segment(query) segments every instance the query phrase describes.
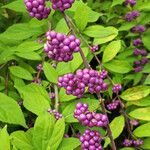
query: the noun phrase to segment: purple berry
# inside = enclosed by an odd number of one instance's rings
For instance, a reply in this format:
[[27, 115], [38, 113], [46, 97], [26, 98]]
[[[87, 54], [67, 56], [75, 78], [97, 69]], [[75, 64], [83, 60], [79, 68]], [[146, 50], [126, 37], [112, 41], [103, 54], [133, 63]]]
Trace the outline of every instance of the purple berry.
[[37, 69], [39, 71], [43, 70], [42, 64], [38, 64]]
[[135, 46], [139, 46], [143, 44], [142, 40], [139, 38], [134, 40], [133, 41], [133, 45]]
[[139, 66], [134, 68], [134, 72], [138, 72], [142, 71], [142, 66]]
[[139, 121], [137, 120], [130, 120], [130, 124], [134, 126], [137, 126], [139, 123]]
[[123, 87], [119, 84], [115, 84], [112, 89], [113, 93], [118, 93], [122, 88]]
[[92, 52], [95, 52], [99, 50], [99, 46], [97, 45], [92, 46], [90, 49]]
[[136, 4], [136, 0], [125, 0], [124, 3], [125, 6], [130, 5], [132, 7]]
[[81, 137], [80, 135], [81, 147], [83, 150], [102, 150], [101, 140], [102, 142], [101, 136], [99, 132], [94, 130], [86, 129], [83, 135]]
[[74, 0], [50, 0], [52, 3], [52, 7], [54, 10], [58, 9], [62, 12], [65, 10], [70, 8], [74, 2]]
[[131, 12], [126, 14], [125, 16], [125, 20], [129, 22], [133, 21], [135, 19], [140, 16], [140, 13], [136, 10], [135, 10]]
[[50, 15], [51, 9], [47, 7], [46, 8], [45, 0], [24, 0], [24, 2], [26, 6], [26, 8], [29, 13], [31, 17], [35, 17], [39, 20], [45, 19], [48, 18], [49, 13]]
[[131, 32], [136, 33], [141, 33], [145, 32], [146, 29], [145, 26], [141, 25], [137, 25], [139, 26], [136, 26], [132, 28], [131, 27]]
[[53, 114], [56, 119], [57, 120], [61, 118], [62, 118], [62, 114], [61, 114], [57, 111], [54, 109], [55, 110], [48, 109], [47, 111], [51, 114]]
[[82, 125], [90, 127], [95, 127], [93, 126], [101, 127], [106, 126], [108, 122], [107, 116], [106, 115], [93, 112], [90, 112], [88, 109], [88, 105], [84, 103], [78, 103], [76, 106], [76, 108], [74, 112], [74, 116], [76, 119], [82, 123]]
[[[73, 53], [78, 52], [80, 49], [79, 39], [75, 39], [77, 38], [73, 35], [67, 36], [66, 35], [61, 33], [57, 33], [54, 31], [49, 31], [46, 33], [47, 41], [44, 47], [44, 51], [45, 51], [48, 57], [54, 60], [62, 62], [61, 61], [67, 62], [72, 60], [73, 58]], [[71, 40], [73, 36], [73, 40], [71, 42]]]
[[128, 147], [132, 145], [133, 143], [133, 141], [128, 139], [126, 139], [123, 141], [123, 145], [126, 147]]
[[107, 106], [108, 110], [113, 110], [118, 109], [116, 108], [120, 105], [120, 101], [118, 100], [117, 100], [113, 101], [113, 102], [108, 104]]

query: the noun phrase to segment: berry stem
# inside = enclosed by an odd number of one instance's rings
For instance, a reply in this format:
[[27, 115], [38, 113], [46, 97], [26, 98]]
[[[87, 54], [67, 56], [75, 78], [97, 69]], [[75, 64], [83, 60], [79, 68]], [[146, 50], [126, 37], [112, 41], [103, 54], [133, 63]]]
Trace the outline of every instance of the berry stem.
[[[68, 16], [63, 12], [63, 15], [66, 21], [67, 25], [70, 25], [68, 27], [70, 28], [71, 27], [70, 24], [74, 27], [72, 28], [76, 30], [76, 31], [79, 35], [82, 40], [90, 50], [91, 48], [91, 47], [88, 43], [87, 41], [83, 36], [79, 30]], [[99, 64], [101, 64], [100, 60], [98, 58], [95, 54], [96, 53], [92, 53]], [[68, 22], [68, 23], [67, 24], [67, 22]]]
[[[74, 29], [76, 29], [77, 33], [79, 34], [82, 39], [83, 40], [84, 38], [80, 32], [76, 27], [70, 18], [63, 12], [62, 13], [62, 14], [65, 20], [67, 25], [70, 30], [72, 29], [72, 30], [75, 35]], [[109, 121], [107, 125], [107, 130], [112, 146], [112, 150], [116, 150], [116, 146], [112, 136], [112, 133], [109, 125]], [[97, 92], [97, 96], [101, 104], [102, 111], [108, 118], [106, 111], [104, 103], [99, 92], [98, 94]], [[86, 59], [82, 50], [80, 50], [80, 54], [83, 60], [85, 67], [89, 69], [90, 67], [87, 60]], [[89, 46], [87, 47], [91, 48], [90, 47], [86, 40], [83, 41]]]
[[58, 89], [57, 85], [54, 85], [55, 97], [55, 108], [58, 112], [59, 103], [58, 90]]
[[[70, 22], [70, 20], [64, 12], [62, 12], [62, 14], [65, 20], [67, 25], [71, 32], [72, 31], [75, 35], [75, 33], [74, 29], [78, 29], [74, 27], [72, 29], [71, 23], [73, 25], [71, 20]], [[85, 57], [83, 52], [80, 48], [80, 52], [79, 50], [81, 56], [83, 60], [83, 62], [86, 68], [90, 69], [90, 64], [89, 66], [88, 62]]]
[[[109, 120], [108, 119], [108, 123], [106, 127], [107, 129], [108, 135], [111, 141], [112, 146], [112, 150], [117, 150], [116, 147], [112, 134], [109, 124]], [[102, 111], [104, 115], [105, 113], [106, 117], [107, 115], [104, 103], [102, 98], [100, 94], [101, 93], [97, 93], [97, 96], [101, 105]]]

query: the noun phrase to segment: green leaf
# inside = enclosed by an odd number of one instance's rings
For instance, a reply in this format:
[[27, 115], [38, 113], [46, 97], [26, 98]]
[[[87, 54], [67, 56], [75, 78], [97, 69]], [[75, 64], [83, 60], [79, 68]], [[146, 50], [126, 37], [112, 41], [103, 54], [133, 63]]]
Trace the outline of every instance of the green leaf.
[[98, 20], [98, 18], [103, 14], [101, 14], [98, 12], [93, 11], [93, 10], [84, 3], [81, 1], [75, 1], [71, 8], [68, 10], [71, 11], [76, 12], [76, 9], [80, 6], [84, 6], [86, 8], [88, 15], [88, 22], [94, 22]]
[[121, 94], [121, 98], [127, 101], [135, 101], [133, 100], [137, 101], [135, 100], [140, 100], [140, 99], [145, 97], [149, 95], [150, 91], [150, 87], [148, 86], [135, 86], [137, 87], [133, 87], [128, 89]]
[[39, 150], [46, 150], [48, 143], [53, 133], [55, 122], [55, 120], [53, 116], [48, 113], [43, 113], [43, 114], [39, 116], [36, 120], [34, 127], [33, 136], [33, 141], [34, 149]]
[[136, 150], [134, 148], [130, 147], [127, 147], [119, 149], [120, 150]]
[[79, 139], [75, 138], [71, 137], [73, 138], [63, 138], [63, 139], [60, 145], [59, 144], [58, 150], [73, 150], [80, 145], [81, 141], [80, 143]]
[[142, 148], [145, 150], [147, 149], [148, 150], [150, 149], [150, 143], [149, 145], [150, 141], [150, 138], [146, 138], [145, 140], [144, 138], [144, 143], [145, 144], [141, 145], [141, 149]]
[[38, 42], [32, 41], [27, 41], [23, 42], [18, 46], [17, 47], [15, 50], [15, 51], [20, 52], [25, 52], [23, 53], [32, 52], [38, 50], [43, 47], [43, 44], [39, 44]]
[[30, 28], [28, 24], [26, 23], [19, 23], [21, 24], [17, 23], [19, 24], [14, 24], [7, 29], [6, 31], [1, 34], [0, 35], [0, 40], [5, 43], [8, 44], [15, 44], [22, 40], [28, 39], [28, 38], [36, 35], [40, 35], [44, 32], [42, 28]]
[[19, 57], [24, 58], [28, 60], [41, 60], [42, 59], [40, 55], [38, 53], [34, 52], [28, 52], [30, 53], [26, 52], [16, 52], [15, 55], [17, 55]]
[[122, 74], [127, 73], [132, 70], [132, 66], [129, 66], [131, 65], [127, 62], [129, 61], [119, 60], [113, 60], [107, 63], [104, 63], [104, 67], [111, 71]]
[[150, 35], [150, 30], [147, 30], [146, 33], [144, 33], [143, 37], [142, 35], [142, 40], [144, 44], [145, 47], [149, 50], [150, 50], [150, 41], [149, 43]]
[[150, 106], [150, 96], [146, 96], [148, 97], [145, 97], [139, 100], [135, 101], [131, 101], [131, 103], [137, 106]]
[[25, 121], [24, 116], [21, 110], [21, 109], [18, 104], [15, 100], [9, 97], [2, 93], [0, 93], [0, 121], [12, 124], [16, 124], [21, 125], [24, 127], [27, 127]]
[[150, 84], [150, 76], [149, 74], [146, 78], [145, 82], [144, 80], [144, 85]]
[[[62, 113], [62, 114], [65, 118], [65, 122], [77, 122], [76, 118], [75, 120], [73, 113], [74, 115], [74, 112], [76, 105], [78, 102], [77, 101], [73, 101], [73, 102], [67, 105], [64, 109]], [[95, 99], [86, 98], [82, 98], [81, 101], [83, 103], [87, 103], [89, 106], [89, 110], [92, 111], [96, 110], [99, 106], [99, 101]]]
[[7, 8], [13, 10], [17, 12], [26, 12], [25, 5], [24, 6], [24, 1], [18, 0], [16, 1], [14, 1], [3, 6], [2, 8]]
[[9, 68], [9, 69], [12, 75], [13, 75], [19, 78], [27, 80], [33, 80], [33, 78], [30, 72], [27, 72], [29, 71], [19, 66], [12, 66], [10, 67]]
[[133, 132], [135, 136], [140, 137], [150, 137], [150, 123], [145, 123], [147, 124], [144, 124], [136, 128]]
[[134, 22], [123, 22], [119, 29], [119, 31], [125, 31], [129, 30], [136, 25], [136, 22], [132, 21]]
[[[119, 136], [122, 132], [125, 125], [124, 117], [123, 116], [119, 116], [119, 117], [114, 118], [112, 122], [110, 124], [110, 128], [112, 132], [113, 139], [116, 139], [118, 136], [119, 138]], [[108, 138], [106, 138], [105, 141], [104, 147], [105, 149], [110, 142], [110, 139]]]
[[44, 73], [46, 77], [50, 82], [57, 83], [58, 75], [57, 71], [48, 63], [46, 61], [43, 66]]
[[125, 0], [113, 0], [111, 7], [113, 7], [117, 5], [121, 5], [124, 1]]
[[7, 126], [4, 127], [4, 128], [0, 130], [0, 150], [4, 150], [5, 149], [6, 150], [10, 150], [10, 142], [9, 135], [7, 131]]
[[139, 108], [134, 110], [129, 113], [130, 116], [137, 119], [141, 120], [150, 121], [150, 107], [146, 107], [144, 108]]
[[46, 98], [39, 93], [33, 92], [35, 93], [29, 92], [24, 91], [22, 95], [23, 99], [24, 99], [23, 103], [24, 107], [33, 113], [37, 115], [43, 114], [42, 113], [47, 111], [48, 107], [49, 109], [50, 107], [49, 103]]
[[[58, 32], [68, 34], [69, 30], [69, 29], [63, 17], [62, 19], [60, 19], [56, 26], [55, 31]], [[62, 27], [63, 25], [63, 29]]]
[[31, 140], [28, 136], [24, 131], [17, 131], [13, 132], [10, 136], [12, 145], [16, 147], [16, 148], [22, 150], [20, 149], [27, 150], [33, 150], [33, 146], [32, 145]]
[[64, 135], [65, 127], [65, 123], [64, 118], [62, 118], [58, 120], [57, 121], [53, 129], [53, 132], [48, 144], [47, 150], [57, 150], [58, 147], [61, 142]]
[[81, 6], [78, 6], [75, 12], [74, 18], [75, 20], [75, 22], [80, 31], [83, 31], [85, 28], [88, 22], [88, 12], [85, 6], [83, 5], [79, 5]]
[[67, 91], [63, 88], [61, 88], [59, 92], [59, 98], [60, 102], [64, 102], [69, 101], [77, 98], [76, 97], [76, 96], [71, 95], [67, 95], [66, 92]]
[[102, 58], [103, 62], [104, 63], [105, 63], [113, 59], [117, 54], [121, 48], [121, 41], [119, 40], [115, 41], [113, 41], [107, 45], [104, 51], [103, 56], [103, 60]]

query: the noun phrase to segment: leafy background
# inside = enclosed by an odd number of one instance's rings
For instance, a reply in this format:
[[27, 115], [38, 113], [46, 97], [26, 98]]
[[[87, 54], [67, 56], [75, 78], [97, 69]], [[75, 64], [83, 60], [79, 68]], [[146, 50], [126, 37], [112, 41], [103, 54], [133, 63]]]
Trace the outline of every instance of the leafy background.
[[[69, 30], [62, 15], [59, 11], [52, 11], [47, 20], [40, 21], [30, 18], [24, 6], [23, 0], [1, 0], [0, 5], [0, 88], [0, 149], [27, 150], [68, 150], [79, 149], [80, 141], [75, 137], [73, 132], [79, 131], [83, 134], [85, 127], [81, 126], [73, 116], [73, 112], [78, 101], [75, 97], [66, 95], [64, 89], [59, 89], [59, 99], [60, 103], [59, 108], [63, 116], [59, 121], [55, 121], [54, 117], [47, 113], [47, 109], [53, 106], [53, 102], [49, 97], [48, 92], [54, 90], [53, 85], [57, 83], [57, 77], [69, 72], [74, 72], [79, 68], [83, 68], [83, 63], [79, 54], [74, 54], [74, 59], [67, 63], [58, 63], [56, 70], [51, 66], [53, 61], [45, 59], [43, 66], [43, 71], [40, 77], [42, 79], [40, 84], [31, 83], [37, 74], [36, 66], [43, 61], [43, 48], [45, 40], [44, 34], [50, 27], [56, 31], [67, 34]], [[125, 104], [126, 111], [129, 117], [139, 119], [140, 124], [137, 128], [133, 128], [133, 132], [136, 136], [144, 139], [143, 149], [150, 149], [150, 95], [150, 74], [150, 61], [140, 73], [134, 73], [132, 65], [136, 58], [132, 55], [133, 51], [133, 47], [131, 42], [137, 35], [130, 33], [129, 30], [137, 24], [147, 25], [148, 30], [142, 35], [142, 39], [147, 50], [150, 51], [150, 28], [150, 4], [149, 0], [137, 0], [137, 4], [134, 9], [140, 10], [141, 15], [137, 20], [130, 23], [126, 22], [123, 17], [132, 8], [127, 8], [122, 5], [124, 0], [88, 0], [83, 2], [76, 0], [72, 7], [66, 12], [73, 20], [77, 27], [89, 44], [96, 44], [100, 45], [100, 49], [96, 54], [102, 61], [104, 68], [108, 70], [114, 83], [121, 83], [123, 87], [120, 97]], [[125, 122], [124, 117], [117, 112], [113, 113], [109, 112], [110, 124], [113, 134], [113, 138], [116, 139], [117, 147], [123, 150], [131, 150], [135, 148], [122, 148], [121, 141], [125, 138], [126, 134]], [[99, 103], [95, 96], [87, 93], [81, 101], [89, 104], [91, 111], [99, 110]], [[82, 48], [86, 57], [93, 68], [100, 69], [93, 56], [84, 42], [82, 40]], [[110, 87], [108, 91], [104, 94], [104, 98], [111, 100], [113, 96]], [[109, 149], [110, 140], [106, 137], [104, 144], [105, 149]], [[68, 133], [74, 136], [67, 138], [63, 137], [64, 133]], [[96, 128], [103, 135], [105, 135], [105, 130]], [[48, 1], [47, 5], [51, 5]]]

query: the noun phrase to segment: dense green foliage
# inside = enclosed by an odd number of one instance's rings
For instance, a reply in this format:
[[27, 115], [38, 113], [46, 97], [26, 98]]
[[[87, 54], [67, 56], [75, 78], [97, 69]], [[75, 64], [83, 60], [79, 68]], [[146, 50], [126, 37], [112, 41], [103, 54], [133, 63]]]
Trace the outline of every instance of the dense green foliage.
[[[84, 69], [83, 59], [81, 58], [80, 53], [75, 53], [73, 60], [66, 62], [56, 62], [46, 57], [43, 48], [46, 41], [45, 34], [49, 29], [66, 34], [73, 32], [68, 27], [64, 17], [61, 12], [52, 10], [48, 18], [40, 21], [34, 18], [31, 18], [26, 10], [23, 0], [1, 0], [0, 3], [0, 150], [80, 150], [81, 143], [77, 137], [77, 133], [83, 134], [86, 127], [81, 124], [73, 115], [77, 102], [88, 103], [90, 111], [94, 111], [101, 112], [100, 102], [98, 100], [96, 94], [85, 93], [83, 98], [78, 99], [74, 96], [66, 94], [64, 89], [57, 87], [58, 77], [70, 72], [74, 73], [78, 69]], [[70, 24], [77, 36], [81, 41], [81, 47], [88, 62], [93, 69], [100, 71], [105, 68], [109, 73], [109, 78], [104, 79], [109, 85], [109, 89], [101, 94], [105, 104], [110, 103], [116, 96], [112, 91], [112, 83], [122, 85], [122, 89], [117, 98], [121, 99], [123, 107], [113, 111], [106, 110], [108, 115], [113, 138], [115, 141], [117, 149], [123, 150], [142, 149], [146, 150], [150, 149], [150, 66], [150, 61], [143, 67], [142, 71], [135, 73], [133, 65], [134, 61], [141, 58], [133, 55], [134, 48], [132, 41], [139, 37], [139, 34], [130, 32], [131, 28], [137, 25], [142, 25], [146, 26], [146, 31], [140, 36], [143, 41], [143, 46], [149, 53], [150, 49], [150, 0], [137, 0], [137, 4], [133, 7], [123, 5], [124, 0], [93, 0], [81, 1], [75, 0], [71, 8], [64, 12], [70, 20]], [[139, 148], [129, 147], [131, 148], [125, 148], [122, 143], [125, 138], [141, 138], [145, 143]], [[111, 143], [106, 128], [102, 128], [94, 127], [94, 129], [100, 132], [103, 139], [102, 145], [104, 149], [111, 150]], [[125, 14], [133, 10], [138, 10], [141, 15], [135, 20], [131, 22], [127, 22], [124, 18]], [[57, 121], [53, 115], [47, 112], [48, 108], [52, 109], [57, 108], [63, 117]], [[99, 50], [93, 54], [89, 49], [89, 45], [99, 45]], [[129, 120], [137, 119], [140, 123], [136, 127], [130, 124]], [[57, 98], [54, 100], [50, 98], [49, 92], [55, 92], [56, 95], [58, 90]], [[38, 72], [37, 68], [37, 64], [43, 64], [43, 70]], [[128, 133], [128, 124], [133, 134]], [[46, 5], [51, 7], [51, 3], [48, 0]], [[100, 60], [101, 64], [96, 61], [95, 56]], [[150, 53], [145, 57], [150, 59]], [[54, 63], [58, 66], [53, 67]], [[66, 133], [69, 137], [65, 138]]]

